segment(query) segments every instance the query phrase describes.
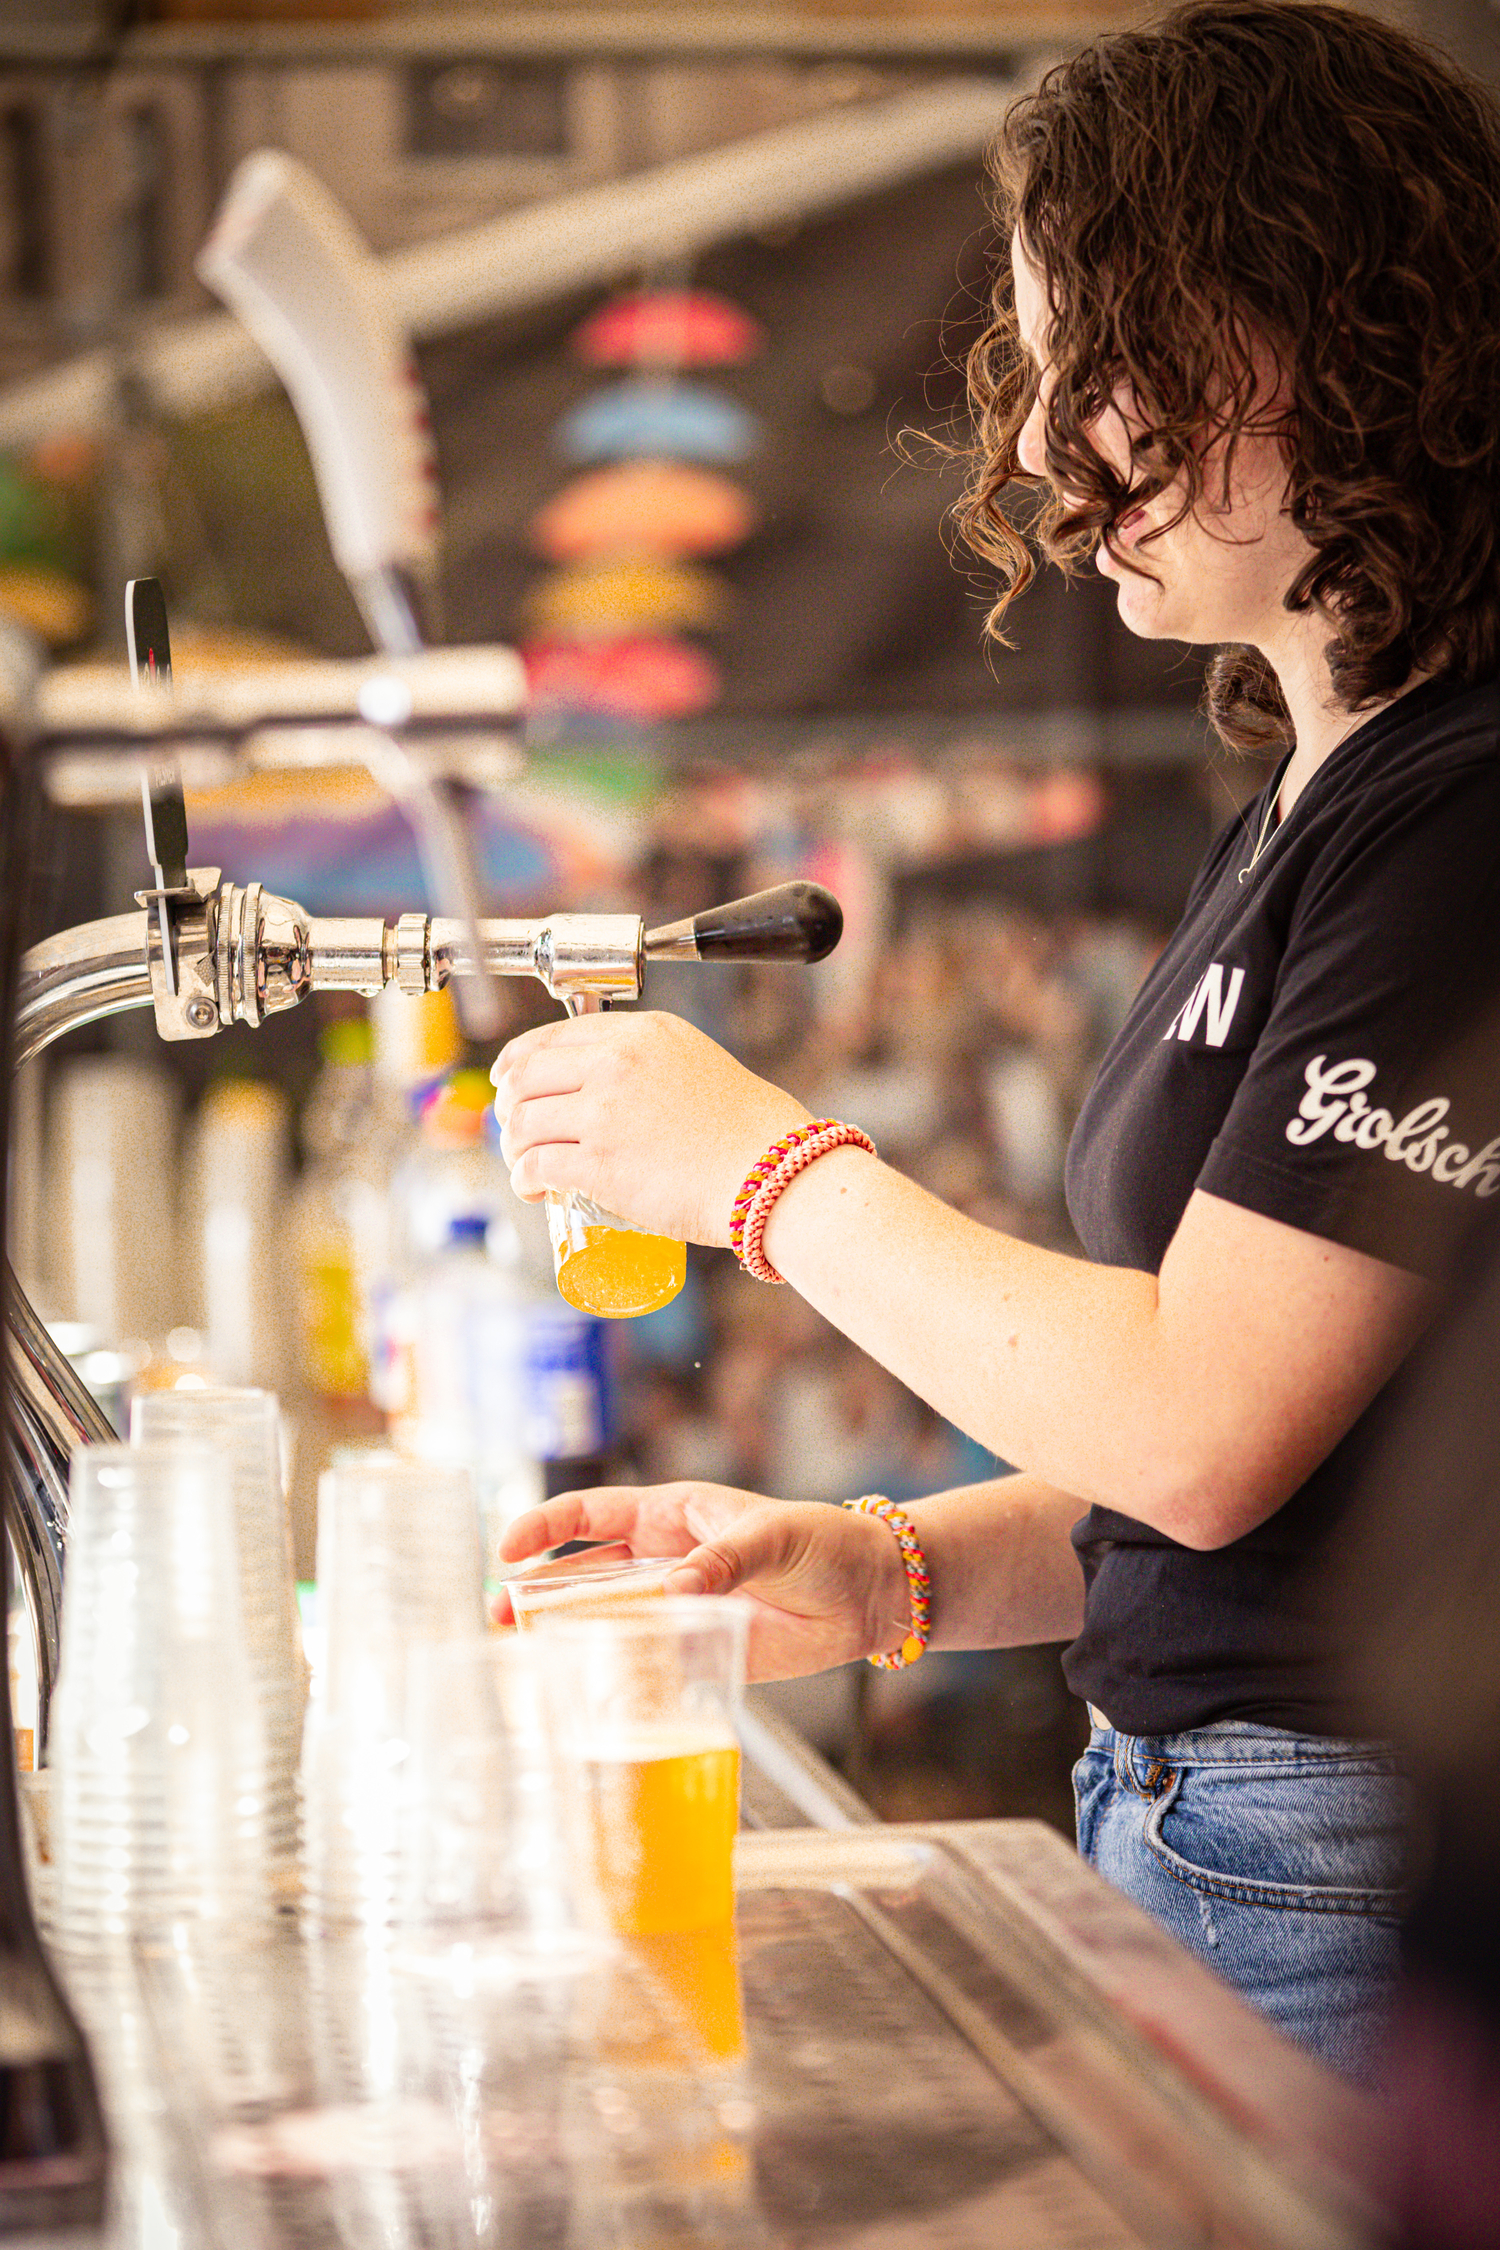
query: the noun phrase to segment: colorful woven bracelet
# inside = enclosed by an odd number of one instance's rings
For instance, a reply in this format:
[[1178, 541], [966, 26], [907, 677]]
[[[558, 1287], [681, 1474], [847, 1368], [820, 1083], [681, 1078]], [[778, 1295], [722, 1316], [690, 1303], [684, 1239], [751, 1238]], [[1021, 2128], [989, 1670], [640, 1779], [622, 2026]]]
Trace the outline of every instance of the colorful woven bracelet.
[[860, 1128], [837, 1121], [827, 1121], [781, 1159], [779, 1163], [755, 1191], [746, 1210], [738, 1253], [741, 1265], [753, 1278], [778, 1285], [784, 1280], [764, 1255], [763, 1236], [771, 1211], [782, 1192], [805, 1168], [838, 1146], [855, 1146], [875, 1155], [874, 1143]]
[[750, 1205], [759, 1189], [771, 1178], [784, 1158], [811, 1138], [837, 1122], [831, 1118], [813, 1121], [794, 1129], [771, 1146], [752, 1167], [741, 1187], [732, 1208], [729, 1232], [730, 1244], [737, 1258], [741, 1257], [745, 1222]]
[[924, 1552], [912, 1522], [902, 1510], [884, 1496], [872, 1494], [843, 1502], [846, 1509], [878, 1517], [886, 1523], [896, 1537], [908, 1583], [911, 1613], [910, 1628], [896, 1653], [871, 1655], [867, 1660], [880, 1669], [900, 1670], [916, 1662], [925, 1651], [930, 1633], [931, 1585]]

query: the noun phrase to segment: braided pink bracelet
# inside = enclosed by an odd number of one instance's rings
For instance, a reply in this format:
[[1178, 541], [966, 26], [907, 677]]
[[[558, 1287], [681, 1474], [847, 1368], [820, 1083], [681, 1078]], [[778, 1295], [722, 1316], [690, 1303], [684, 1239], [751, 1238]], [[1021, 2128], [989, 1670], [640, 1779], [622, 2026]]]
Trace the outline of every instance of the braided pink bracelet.
[[774, 1284], [783, 1284], [784, 1278], [766, 1259], [763, 1248], [765, 1227], [774, 1204], [794, 1178], [824, 1154], [840, 1146], [856, 1146], [875, 1156], [876, 1150], [869, 1136], [856, 1126], [832, 1120], [782, 1156], [773, 1171], [757, 1186], [744, 1213], [742, 1240], [736, 1251], [743, 1269], [755, 1279]]

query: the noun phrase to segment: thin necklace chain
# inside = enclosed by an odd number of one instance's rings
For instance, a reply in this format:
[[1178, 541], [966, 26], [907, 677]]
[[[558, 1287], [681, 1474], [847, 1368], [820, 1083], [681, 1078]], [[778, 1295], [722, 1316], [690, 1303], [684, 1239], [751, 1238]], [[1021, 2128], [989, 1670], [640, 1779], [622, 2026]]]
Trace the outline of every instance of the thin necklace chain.
[[1238, 872], [1237, 881], [1242, 884], [1256, 866], [1274, 830], [1275, 814], [1280, 791], [1279, 784], [1270, 797], [1250, 859]]
[[[1291, 761], [1290, 755], [1276, 776], [1276, 786], [1268, 803], [1250, 859], [1238, 872], [1237, 880], [1241, 885], [1255, 868], [1272, 836], [1278, 831], [1276, 812], [1288, 765]], [[1308, 780], [1312, 780], [1331, 756], [1372, 718], [1376, 717], [1403, 698], [1399, 693], [1374, 713], [1353, 715], [1349, 725], [1324, 754]]]

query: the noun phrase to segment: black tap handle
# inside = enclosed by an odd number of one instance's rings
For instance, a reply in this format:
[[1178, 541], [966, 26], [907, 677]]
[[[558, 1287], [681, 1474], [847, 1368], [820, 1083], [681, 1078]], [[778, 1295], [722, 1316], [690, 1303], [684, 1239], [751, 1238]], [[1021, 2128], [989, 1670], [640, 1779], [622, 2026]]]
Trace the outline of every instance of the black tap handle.
[[[180, 771], [171, 752], [151, 756], [142, 783], [147, 852], [163, 888], [178, 888], [185, 885], [189, 845], [185, 804]], [[167, 611], [161, 586], [154, 577], [130, 580], [126, 588], [127, 647], [133, 683], [141, 689], [166, 688], [172, 679]]]
[[843, 933], [843, 911], [837, 899], [824, 887], [805, 881], [793, 881], [702, 912], [692, 919], [691, 930], [698, 958], [703, 960], [817, 962], [833, 951]]

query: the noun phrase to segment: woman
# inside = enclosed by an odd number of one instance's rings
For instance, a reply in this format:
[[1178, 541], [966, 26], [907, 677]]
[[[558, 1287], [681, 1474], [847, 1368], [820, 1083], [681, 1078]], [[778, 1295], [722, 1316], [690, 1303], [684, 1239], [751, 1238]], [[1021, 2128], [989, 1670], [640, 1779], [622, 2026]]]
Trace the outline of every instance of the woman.
[[[1042, 551], [1067, 568], [1092, 555], [1133, 632], [1213, 647], [1208, 708], [1225, 740], [1285, 750], [1267, 790], [1212, 845], [1184, 916], [1103, 1064], [1070, 1147], [1067, 1194], [1087, 1263], [1008, 1239], [954, 1213], [853, 1145], [811, 1162], [771, 1206], [763, 1253], [824, 1316], [1019, 1473], [911, 1509], [932, 1582], [931, 1643], [952, 1648], [1071, 1638], [1066, 1672], [1095, 1720], [1076, 1778], [1082, 1851], [1299, 2039], [1345, 2069], [1367, 2069], [1394, 1967], [1404, 1800], [1392, 1758], [1345, 1735], [1337, 1633], [1306, 1567], [1339, 1517], [1429, 1304], [1431, 1276], [1454, 1224], [1500, 1186], [1500, 1099], [1455, 1106], [1424, 1060], [1487, 994], [1500, 960], [1500, 123], [1486, 96], [1428, 50], [1386, 26], [1330, 6], [1208, 0], [1060, 66], [1005, 119], [996, 164], [1004, 234], [992, 325], [970, 362], [979, 438], [967, 527], [1015, 592], [1031, 567], [1003, 511], [1016, 484], [1035, 489]], [[744, 1175], [807, 1112], [675, 1017], [645, 1014], [561, 1022], [513, 1040], [496, 1065], [497, 1105], [519, 1194], [574, 1187], [662, 1233], [723, 1245]], [[887, 1522], [701, 1486], [567, 1496], [512, 1527], [510, 1556], [579, 1534], [685, 1556], [677, 1586], [753, 1596], [757, 1672], [783, 1675], [895, 1649], [913, 1621], [903, 1560]]]

